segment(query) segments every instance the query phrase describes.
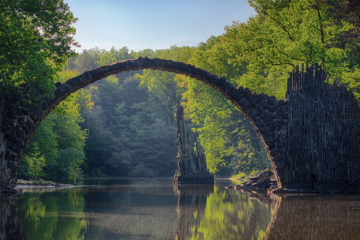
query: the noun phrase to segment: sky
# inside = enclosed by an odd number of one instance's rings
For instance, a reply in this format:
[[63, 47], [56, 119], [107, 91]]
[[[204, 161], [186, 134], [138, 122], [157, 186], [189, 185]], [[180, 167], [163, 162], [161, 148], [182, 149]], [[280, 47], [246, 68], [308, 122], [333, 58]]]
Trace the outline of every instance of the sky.
[[251, 8], [246, 0], [130, 0], [63, 0], [70, 5], [70, 10], [78, 20], [73, 26], [77, 29], [75, 40], [80, 43], [81, 48], [75, 50], [80, 53], [83, 49], [98, 48], [108, 50], [113, 46], [118, 49], [126, 46], [128, 49], [136, 51], [147, 49], [165, 49], [175, 45], [179, 47], [184, 46], [198, 46], [199, 42], [204, 42], [213, 35], [216, 36], [223, 34], [225, 25], [231, 25], [233, 21], [247, 22], [248, 18], [255, 15], [255, 11]]

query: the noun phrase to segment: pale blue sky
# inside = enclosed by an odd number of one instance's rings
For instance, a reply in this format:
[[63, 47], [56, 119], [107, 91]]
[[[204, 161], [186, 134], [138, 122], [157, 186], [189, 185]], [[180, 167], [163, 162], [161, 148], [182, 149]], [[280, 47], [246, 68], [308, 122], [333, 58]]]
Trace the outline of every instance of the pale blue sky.
[[126, 46], [131, 50], [137, 51], [149, 48], [154, 50], [168, 48], [173, 45], [182, 46], [196, 46], [201, 42], [205, 42], [210, 36], [223, 34], [225, 25], [231, 25], [233, 20], [235, 21], [246, 22], [249, 17], [255, 15], [255, 13], [246, 0], [146, 0], [63, 0], [69, 4], [70, 9], [79, 20], [74, 25], [78, 31], [75, 38], [81, 45], [83, 50], [95, 47], [108, 50], [113, 46], [118, 49]]

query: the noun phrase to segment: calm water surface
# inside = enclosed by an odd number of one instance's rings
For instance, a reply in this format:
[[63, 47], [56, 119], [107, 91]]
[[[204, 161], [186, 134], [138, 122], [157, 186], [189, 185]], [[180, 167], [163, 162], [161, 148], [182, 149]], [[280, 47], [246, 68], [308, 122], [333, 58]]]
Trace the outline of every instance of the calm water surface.
[[77, 239], [177, 239], [205, 239], [210, 240], [229, 239], [360, 239], [360, 197], [356, 196], [320, 197], [277, 197], [269, 198], [259, 193], [244, 193], [239, 191], [223, 189], [231, 182], [218, 180], [215, 186], [211, 187], [198, 186], [192, 187], [173, 188], [171, 179], [114, 179], [112, 180], [88, 180], [83, 183], [86, 187], [51, 191], [29, 191], [13, 200], [2, 200], [0, 232], [0, 239], [24, 239], [33, 240], [64, 239], [68, 240]]

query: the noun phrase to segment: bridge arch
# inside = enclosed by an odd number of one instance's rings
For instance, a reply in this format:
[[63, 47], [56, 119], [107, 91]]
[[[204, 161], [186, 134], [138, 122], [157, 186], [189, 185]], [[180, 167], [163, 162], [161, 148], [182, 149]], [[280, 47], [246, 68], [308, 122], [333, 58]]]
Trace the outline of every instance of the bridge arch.
[[[4, 142], [6, 145], [7, 173], [6, 171], [7, 186], [13, 187], [17, 181], [16, 173], [26, 144], [34, 134], [36, 129], [44, 118], [62, 101], [72, 93], [110, 75], [118, 74], [124, 71], [130, 71], [147, 69], [167, 71], [185, 75], [203, 82], [208, 85], [216, 89], [236, 106], [246, 117], [257, 134], [265, 149], [275, 175], [279, 187], [283, 179], [283, 167], [286, 154], [285, 145], [287, 136], [286, 125], [288, 116], [287, 111], [287, 102], [270, 97], [264, 94], [258, 94], [252, 93], [248, 88], [236, 87], [225, 79], [202, 69], [184, 63], [161, 59], [141, 58], [121, 61], [103, 66], [84, 73], [63, 83], [55, 83], [56, 88], [53, 93], [55, 97], [51, 97], [51, 94], [45, 95], [40, 102], [41, 110], [31, 106], [27, 108], [12, 109], [10, 104], [4, 104], [10, 106], [8, 110], [4, 112], [4, 125], [2, 130], [5, 135]], [[13, 96], [8, 96], [7, 101], [13, 101], [17, 98]]]

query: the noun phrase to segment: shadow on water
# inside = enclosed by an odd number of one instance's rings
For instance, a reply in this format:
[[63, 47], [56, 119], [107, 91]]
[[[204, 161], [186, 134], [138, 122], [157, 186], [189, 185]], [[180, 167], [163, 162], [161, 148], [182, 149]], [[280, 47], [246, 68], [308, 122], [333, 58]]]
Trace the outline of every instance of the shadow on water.
[[49, 192], [28, 192], [16, 198], [1, 198], [0, 217], [0, 240], [26, 239], [30, 240], [55, 239], [173, 239], [181, 240], [190, 239], [224, 239], [228, 240], [235, 239], [357, 239], [360, 234], [360, 196], [343, 196], [269, 197], [259, 192], [246, 193], [234, 190], [225, 190], [222, 186], [216, 185], [211, 187], [199, 186], [174, 188], [169, 184], [150, 182], [134, 181], [129, 184], [87, 188], [71, 189]]

